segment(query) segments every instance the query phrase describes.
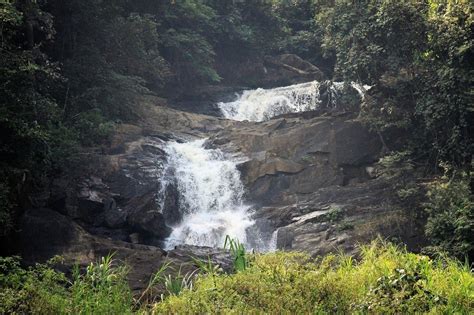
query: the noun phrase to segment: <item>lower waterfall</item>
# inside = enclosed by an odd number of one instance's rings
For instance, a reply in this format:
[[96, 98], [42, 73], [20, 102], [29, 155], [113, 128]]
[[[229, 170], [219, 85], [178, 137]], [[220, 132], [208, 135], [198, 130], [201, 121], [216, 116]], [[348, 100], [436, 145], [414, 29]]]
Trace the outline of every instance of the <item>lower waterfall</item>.
[[249, 228], [255, 225], [250, 216], [250, 207], [243, 202], [244, 188], [240, 178], [240, 173], [237, 168], [238, 161], [231, 157], [227, 157], [221, 150], [204, 148], [206, 138], [185, 143], [169, 142], [165, 148], [168, 158], [166, 167], [171, 174], [179, 195], [179, 210], [182, 215], [182, 221], [174, 227], [164, 246], [168, 249], [180, 244], [218, 247], [222, 248], [226, 235], [237, 239], [249, 247], [255, 247], [256, 234], [250, 239], [248, 233]]

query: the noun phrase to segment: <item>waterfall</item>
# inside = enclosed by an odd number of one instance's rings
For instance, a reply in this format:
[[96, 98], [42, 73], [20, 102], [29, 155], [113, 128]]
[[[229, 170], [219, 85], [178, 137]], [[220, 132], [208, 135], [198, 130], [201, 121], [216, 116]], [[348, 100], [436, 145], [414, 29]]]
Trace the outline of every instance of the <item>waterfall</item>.
[[[229, 102], [221, 102], [217, 105], [225, 118], [241, 121], [264, 121], [278, 115], [315, 110], [319, 108], [322, 102], [320, 92], [321, 82], [315, 81], [298, 84], [289, 86], [270, 89], [264, 89], [260, 88], [253, 90], [245, 90], [239, 95], [235, 101]], [[337, 99], [343, 91], [344, 86], [344, 82], [332, 82], [326, 81], [330, 84], [326, 87], [329, 94], [329, 101], [333, 107]], [[371, 88], [369, 86], [363, 86], [352, 81], [350, 85], [363, 99], [365, 91]]]
[[182, 221], [174, 227], [172, 233], [166, 241], [165, 247], [169, 249], [180, 244], [219, 247], [223, 246], [226, 235], [237, 239], [244, 244], [248, 244], [247, 231], [254, 223], [249, 214], [249, 206], [245, 205], [243, 201], [244, 189], [237, 166], [238, 161], [231, 157], [227, 157], [221, 150], [204, 148], [205, 139], [185, 143], [169, 142], [165, 148], [168, 158], [167, 169], [172, 171], [179, 195], [180, 205], [180, 211], [183, 216]]
[[226, 103], [222, 102], [218, 104], [223, 116], [229, 119], [237, 120], [262, 121], [267, 120], [277, 115], [293, 112], [309, 111], [318, 107], [320, 101], [319, 92], [320, 83], [316, 81], [271, 89], [264, 89], [260, 88], [253, 90], [245, 90], [235, 101]]

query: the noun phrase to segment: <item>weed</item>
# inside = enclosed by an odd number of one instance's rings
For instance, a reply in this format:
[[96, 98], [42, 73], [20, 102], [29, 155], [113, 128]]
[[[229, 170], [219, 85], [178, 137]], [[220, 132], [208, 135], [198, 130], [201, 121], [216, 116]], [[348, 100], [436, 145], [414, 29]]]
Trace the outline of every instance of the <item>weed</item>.
[[326, 217], [329, 222], [334, 223], [339, 221], [343, 219], [344, 215], [344, 210], [341, 208], [337, 206], [331, 206], [330, 210], [326, 213]]
[[229, 249], [234, 259], [233, 262], [233, 266], [235, 271], [240, 272], [238, 271], [243, 271], [248, 267], [248, 263], [246, 255], [246, 251], [244, 245], [237, 240], [231, 238], [227, 235], [225, 239], [224, 248]]
[[184, 290], [192, 290], [193, 284], [193, 280], [197, 271], [197, 269], [191, 272], [189, 272], [184, 275], [181, 274], [181, 267], [177, 273], [178, 274], [174, 276], [170, 274], [165, 277], [164, 282], [165, 288], [167, 292], [171, 295], [178, 295]]
[[165, 280], [164, 273], [169, 267], [171, 263], [172, 262], [168, 262], [163, 264], [162, 265], [159, 270], [152, 275], [146, 288], [142, 293], [138, 299], [137, 298], [136, 303], [137, 305], [142, 303], [144, 304], [148, 304], [154, 302], [157, 295], [155, 294], [154, 289], [156, 286]]

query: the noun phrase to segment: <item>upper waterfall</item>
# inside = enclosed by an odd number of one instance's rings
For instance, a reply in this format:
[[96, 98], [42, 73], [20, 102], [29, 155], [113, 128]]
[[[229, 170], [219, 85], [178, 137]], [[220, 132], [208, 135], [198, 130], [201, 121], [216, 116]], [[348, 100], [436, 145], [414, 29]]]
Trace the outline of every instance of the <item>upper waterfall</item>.
[[222, 151], [217, 149], [208, 149], [204, 147], [205, 139], [185, 143], [169, 142], [165, 148], [168, 158], [167, 168], [171, 168], [180, 199], [180, 211], [183, 216], [181, 223], [174, 227], [172, 233], [166, 241], [166, 247], [171, 248], [179, 244], [184, 244], [218, 247], [223, 246], [226, 235], [239, 239], [242, 243], [247, 243], [247, 229], [254, 224], [248, 212], [249, 208], [243, 202], [244, 187], [240, 179], [240, 174], [237, 168], [237, 161], [231, 158], [226, 157]]
[[[283, 114], [315, 110], [319, 108], [322, 102], [321, 91], [322, 82], [314, 81], [304, 83], [270, 89], [264, 89], [260, 88], [253, 90], [245, 90], [233, 102], [221, 102], [217, 104], [225, 118], [242, 121], [246, 120], [251, 121], [264, 121]], [[344, 86], [344, 82], [331, 82], [327, 85], [328, 99], [329, 105], [334, 106], [337, 99], [343, 91]], [[363, 98], [365, 91], [371, 87], [365, 86], [353, 82], [349, 85]]]

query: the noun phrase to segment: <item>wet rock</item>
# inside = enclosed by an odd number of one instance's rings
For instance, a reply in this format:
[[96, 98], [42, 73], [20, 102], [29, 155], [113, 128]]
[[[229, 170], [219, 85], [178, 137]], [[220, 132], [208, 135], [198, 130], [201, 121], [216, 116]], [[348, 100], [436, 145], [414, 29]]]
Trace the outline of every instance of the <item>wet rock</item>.
[[371, 132], [359, 122], [355, 121], [349, 121], [349, 122], [341, 124], [332, 135], [329, 145], [329, 151], [331, 152], [330, 161], [333, 165], [361, 165], [376, 162], [382, 149], [382, 144], [379, 138], [375, 134]]
[[[64, 255], [70, 263], [86, 264], [116, 250], [116, 258], [131, 264], [130, 282], [134, 290], [139, 291], [147, 285], [150, 275], [166, 262], [172, 260], [176, 270], [184, 263], [183, 271], [193, 271], [196, 267], [190, 256], [206, 259], [208, 255], [224, 268], [229, 268], [228, 260], [220, 250], [189, 247], [180, 247], [167, 253], [157, 247], [142, 244], [159, 244], [170, 232], [169, 225], [180, 221], [178, 192], [173, 184], [167, 186], [164, 200], [157, 200], [161, 186], [164, 155], [160, 145], [171, 139], [182, 141], [210, 136], [209, 145], [234, 154], [244, 161], [239, 167], [248, 192], [248, 202], [254, 204], [254, 218], [268, 233], [277, 228], [277, 246], [282, 249], [301, 250], [317, 255], [340, 249], [352, 253], [357, 242], [367, 242], [379, 233], [385, 236], [399, 236], [413, 240], [423, 232], [417, 231], [414, 220], [410, 221], [397, 208], [393, 181], [377, 177], [373, 163], [379, 158], [382, 145], [378, 136], [370, 132], [350, 115], [324, 116], [297, 114], [260, 123], [230, 121], [213, 117], [176, 111], [165, 107], [152, 106], [147, 109], [139, 126], [121, 127], [109, 150], [104, 150], [105, 154], [98, 156], [93, 174], [79, 183], [73, 193], [53, 193], [58, 197], [47, 202], [61, 213], [48, 209], [34, 209], [27, 211], [21, 221], [23, 253], [30, 263], [59, 254]], [[339, 209], [344, 215], [330, 215]]]
[[152, 192], [145, 195], [134, 198], [126, 205], [126, 210], [128, 214], [127, 221], [130, 226], [134, 229], [156, 237], [160, 239], [164, 239], [171, 233], [171, 229], [166, 225], [165, 220], [156, 203], [156, 193]]
[[108, 187], [103, 182], [101, 178], [95, 176], [91, 176], [83, 180], [79, 185], [79, 191], [76, 198], [77, 200], [77, 205], [68, 209], [69, 211], [69, 215], [74, 218], [90, 224], [97, 224], [98, 220], [105, 209], [105, 201], [107, 194]]
[[113, 198], [109, 198], [105, 200], [104, 205], [104, 218], [105, 224], [107, 227], [114, 228], [120, 228], [124, 226], [126, 222], [127, 218], [127, 212], [121, 208], [117, 207], [117, 205], [114, 199]]
[[162, 211], [166, 224], [170, 226], [174, 225], [181, 221], [182, 217], [182, 214], [179, 207], [179, 193], [175, 183], [169, 183], [165, 189], [163, 207]]
[[133, 233], [129, 235], [129, 239], [131, 243], [135, 244], [139, 244], [139, 243], [143, 242], [142, 239], [141, 235], [138, 233]]
[[289, 160], [278, 158], [275, 158], [261, 161], [253, 159], [244, 163], [240, 168], [246, 172], [247, 180], [254, 181], [259, 178], [268, 175], [275, 175], [279, 173], [295, 174], [300, 172], [306, 167], [303, 165]]

